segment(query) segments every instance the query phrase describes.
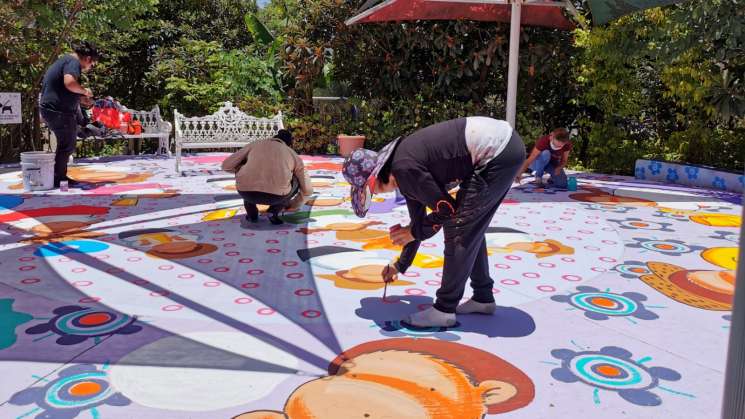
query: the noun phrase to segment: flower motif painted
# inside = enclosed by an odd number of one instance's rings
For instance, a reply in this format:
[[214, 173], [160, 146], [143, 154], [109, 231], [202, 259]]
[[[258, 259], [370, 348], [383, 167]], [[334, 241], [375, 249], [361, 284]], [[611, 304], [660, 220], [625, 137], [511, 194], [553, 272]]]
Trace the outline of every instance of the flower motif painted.
[[629, 279], [636, 279], [642, 277], [640, 276], [651, 274], [651, 270], [647, 267], [646, 263], [641, 261], [629, 260], [631, 261], [626, 261], [622, 264], [617, 265], [612, 269], [619, 273], [621, 277]]
[[688, 245], [679, 240], [660, 240], [644, 238], [632, 238], [636, 243], [630, 243], [626, 245], [627, 247], [654, 251], [672, 256], [679, 256], [692, 252], [706, 249], [705, 247], [696, 245]]
[[636, 210], [636, 207], [623, 206], [617, 205], [613, 205], [598, 203], [581, 203], [587, 210], [608, 212], [611, 213], [617, 213], [622, 214], [627, 213], [630, 211]]
[[653, 320], [658, 318], [659, 316], [645, 307], [643, 302], [647, 300], [646, 296], [642, 294], [634, 292], [627, 292], [620, 294], [609, 292], [609, 290], [603, 291], [593, 287], [587, 286], [580, 286], [576, 288], [577, 292], [566, 295], [555, 295], [551, 297], [551, 300], [562, 303], [567, 303], [576, 309], [582, 310], [587, 318], [600, 321], [607, 320], [612, 317], [631, 317], [642, 320]]
[[688, 222], [689, 220], [688, 216], [684, 214], [681, 214], [673, 212], [662, 211], [658, 211], [652, 214], [655, 217], [664, 218], [682, 222]]
[[76, 306], [63, 306], [54, 310], [55, 317], [47, 322], [28, 328], [25, 333], [34, 335], [47, 333], [59, 336], [56, 342], [61, 345], [74, 345], [85, 341], [91, 337], [97, 344], [102, 337], [118, 334], [123, 335], [132, 334], [141, 331], [142, 327], [135, 324], [137, 318], [124, 314], [120, 314], [107, 310], [101, 310]]
[[652, 175], [656, 175], [660, 174], [662, 168], [662, 164], [659, 162], [655, 161], [651, 161], [648, 167]]
[[714, 180], [712, 182], [712, 187], [716, 188], [717, 189], [726, 190], [726, 183], [725, 179], [719, 176], [715, 176]]
[[636, 168], [635, 169], [635, 178], [638, 179], [646, 179], [646, 171], [644, 167], [638, 167]]
[[716, 231], [715, 230], [714, 235], [708, 236], [711, 238], [729, 241], [737, 244], [738, 243], [740, 242], [740, 238], [739, 234], [731, 231]]
[[608, 221], [618, 224], [619, 228], [623, 229], [632, 230], [645, 230], [656, 231], [672, 232], [676, 231], [670, 228], [671, 223], [662, 223], [646, 221], [639, 218], [628, 218], [624, 219], [608, 219]]
[[35, 413], [40, 410], [44, 411], [35, 418], [74, 418], [84, 411], [89, 411], [91, 416], [95, 418], [99, 417], [98, 407], [103, 405], [114, 406], [126, 406], [131, 403], [128, 398], [114, 390], [109, 380], [105, 365], [100, 371], [95, 365], [84, 364], [68, 367], [60, 372], [58, 378], [51, 380], [43, 387], [31, 387], [14, 394], [8, 403], [15, 405], [36, 405], [35, 409], [22, 417]]
[[599, 391], [604, 390], [617, 393], [620, 397], [630, 403], [640, 406], [658, 406], [662, 404], [662, 398], [653, 391], [658, 389], [692, 397], [694, 396], [668, 389], [660, 385], [662, 381], [677, 381], [681, 379], [681, 375], [677, 371], [664, 367], [647, 367], [643, 364], [652, 358], [646, 357], [636, 361], [632, 359], [632, 353], [625, 349], [613, 346], [607, 346], [598, 351], [576, 351], [568, 349], [556, 349], [550, 352], [554, 358], [561, 360], [561, 367], [551, 370], [551, 376], [558, 381], [565, 383], [574, 383], [579, 382], [594, 388], [594, 396], [596, 405], [600, 403]]
[[699, 175], [699, 170], [701, 170], [697, 167], [691, 166], [686, 166], [685, 165], [684, 170], [686, 173], [688, 181], [689, 180], [694, 180], [698, 179]]
[[667, 181], [673, 183], [679, 180], [679, 176], [676, 168], [668, 168], [668, 170], [666, 178]]

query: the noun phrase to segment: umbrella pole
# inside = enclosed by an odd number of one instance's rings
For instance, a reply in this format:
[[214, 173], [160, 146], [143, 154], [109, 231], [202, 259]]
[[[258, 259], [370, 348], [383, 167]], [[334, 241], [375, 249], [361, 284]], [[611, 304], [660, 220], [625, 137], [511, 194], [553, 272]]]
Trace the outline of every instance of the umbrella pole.
[[516, 127], [516, 111], [517, 89], [519, 62], [519, 53], [522, 0], [512, 0], [511, 5], [510, 43], [509, 48], [508, 85], [507, 91], [506, 119], [514, 129]]
[[[724, 396], [722, 414], [722, 419], [737, 418], [745, 418], [745, 223], [741, 226], [739, 258], [736, 275], [736, 286], [731, 319], [729, 345], [725, 377]], [[745, 208], [742, 216], [745, 218]]]

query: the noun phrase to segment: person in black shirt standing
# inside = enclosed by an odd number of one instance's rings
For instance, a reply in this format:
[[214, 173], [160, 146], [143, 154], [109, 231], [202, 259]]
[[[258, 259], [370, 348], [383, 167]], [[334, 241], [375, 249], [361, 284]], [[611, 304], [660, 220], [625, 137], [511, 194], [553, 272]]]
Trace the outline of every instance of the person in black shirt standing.
[[[374, 193], [394, 192], [397, 188], [405, 198], [411, 222], [406, 228], [398, 225], [391, 229], [390, 237], [394, 244], [404, 246], [398, 261], [386, 267], [381, 274], [384, 281], [390, 282], [398, 272], [404, 273], [411, 264], [421, 241], [429, 239], [443, 228], [445, 242], [443, 276], [434, 306], [409, 316], [404, 322], [417, 327], [449, 327], [455, 325], [455, 314], [477, 313], [490, 314], [495, 312], [496, 306], [492, 291], [494, 281], [490, 278], [485, 232], [525, 160], [525, 146], [519, 135], [507, 122], [484, 117], [469, 117], [442, 122], [422, 129], [405, 138], [394, 140], [378, 153], [364, 149], [355, 150], [344, 163], [342, 172], [351, 186], [351, 199], [356, 215], [364, 218]], [[472, 299], [459, 305], [469, 276], [473, 293]], [[454, 199], [448, 192], [457, 185], [461, 186]], [[426, 207], [432, 211], [427, 215]]]
[[87, 41], [73, 48], [75, 53], [63, 55], [48, 68], [43, 79], [40, 103], [40, 110], [41, 116], [48, 126], [54, 133], [57, 140], [54, 175], [54, 182], [55, 188], [59, 186], [60, 181], [67, 180], [67, 165], [70, 157], [75, 149], [78, 125], [77, 118], [79, 111], [80, 96], [93, 97], [91, 90], [82, 86], [80, 82], [81, 71], [86, 72], [93, 68], [101, 56], [95, 46]]

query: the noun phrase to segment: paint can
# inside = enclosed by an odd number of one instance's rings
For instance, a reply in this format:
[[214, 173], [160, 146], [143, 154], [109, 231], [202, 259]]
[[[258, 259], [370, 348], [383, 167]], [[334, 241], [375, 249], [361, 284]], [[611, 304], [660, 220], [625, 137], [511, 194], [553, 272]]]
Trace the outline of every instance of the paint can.
[[576, 191], [577, 189], [577, 178], [574, 176], [569, 176], [567, 179], [567, 189], [570, 191]]
[[60, 191], [63, 192], [67, 192], [69, 189], [69, 185], [68, 181], [64, 180], [62, 181], [60, 181]]
[[24, 190], [28, 192], [33, 191], [51, 190], [54, 185], [54, 175], [55, 153], [35, 152], [31, 152], [25, 152], [21, 153], [21, 164]]

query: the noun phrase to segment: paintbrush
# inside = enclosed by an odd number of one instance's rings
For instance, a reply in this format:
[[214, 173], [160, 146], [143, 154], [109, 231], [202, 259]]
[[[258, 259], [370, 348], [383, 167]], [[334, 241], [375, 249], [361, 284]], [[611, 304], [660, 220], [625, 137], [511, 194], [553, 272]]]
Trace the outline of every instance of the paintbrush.
[[[384, 303], [386, 301], [387, 291], [388, 281], [385, 281], [385, 278], [389, 270], [391, 265], [390, 264], [386, 266], [385, 267], [382, 273], [382, 274], [384, 278], [384, 288], [383, 299]], [[393, 233], [403, 227], [399, 224], [394, 225], [389, 228], [389, 233]], [[396, 262], [397, 258], [390, 263], [392, 264]]]
[[383, 271], [384, 282], [384, 286], [383, 301], [384, 303], [386, 301], [387, 291], [388, 281], [385, 281], [385, 277], [387, 274], [389, 269], [389, 265], [386, 265]]

